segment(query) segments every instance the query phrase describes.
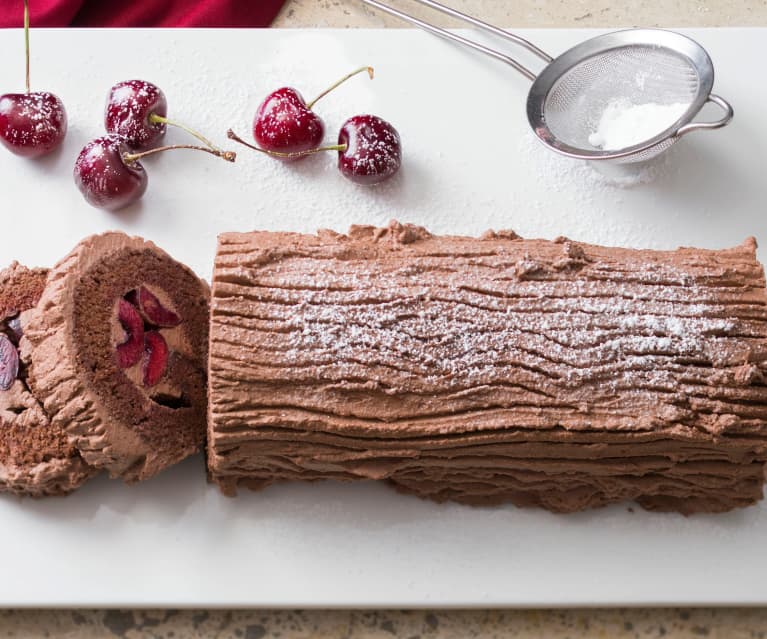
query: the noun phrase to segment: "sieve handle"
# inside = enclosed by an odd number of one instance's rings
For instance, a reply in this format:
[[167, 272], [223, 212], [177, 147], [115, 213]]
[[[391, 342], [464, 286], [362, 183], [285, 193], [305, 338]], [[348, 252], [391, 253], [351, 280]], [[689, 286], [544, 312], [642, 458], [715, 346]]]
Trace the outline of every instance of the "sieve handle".
[[[499, 51], [426, 22], [377, 0], [360, 0], [364, 3], [416, 26], [433, 34], [471, 48], [503, 62], [511, 66], [531, 81], [536, 78], [536, 74], [513, 58]], [[529, 41], [516, 35], [442, 4], [433, 0], [413, 0], [419, 3], [468, 23], [493, 34], [509, 40], [525, 48], [547, 63], [551, 62], [553, 58]]]
[[725, 126], [732, 120], [734, 113], [733, 107], [723, 98], [714, 94], [710, 94], [706, 102], [714, 103], [724, 111], [724, 115], [719, 119], [714, 121], [694, 122], [690, 123], [679, 128], [676, 133], [676, 137], [680, 137], [695, 130], [717, 129]]

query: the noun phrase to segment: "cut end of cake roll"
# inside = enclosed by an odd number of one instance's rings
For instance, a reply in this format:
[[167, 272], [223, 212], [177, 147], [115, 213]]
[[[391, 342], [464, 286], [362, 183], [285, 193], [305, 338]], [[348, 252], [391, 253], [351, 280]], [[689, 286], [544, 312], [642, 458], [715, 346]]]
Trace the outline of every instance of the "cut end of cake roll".
[[208, 312], [209, 289], [194, 273], [151, 242], [114, 232], [86, 238], [52, 270], [39, 303], [27, 318], [24, 341], [29, 345], [30, 383], [53, 423], [61, 427], [87, 463], [129, 483], [146, 479], [201, 449], [205, 433]]
[[87, 465], [61, 429], [50, 422], [41, 404], [29, 388], [26, 363], [19, 358], [18, 345], [23, 333], [23, 314], [36, 305], [45, 287], [47, 273], [46, 269], [29, 269], [15, 262], [0, 272], [0, 491], [25, 496], [38, 497], [69, 494], [98, 472]]
[[487, 232], [480, 238], [433, 235], [421, 227], [393, 222], [387, 227], [353, 226], [348, 235], [324, 230], [315, 235], [263, 232], [223, 234], [219, 239], [212, 286], [209, 380], [208, 466], [210, 477], [229, 495], [241, 487], [259, 488], [281, 480], [387, 479], [401, 490], [434, 500], [478, 504], [516, 503], [565, 513], [631, 499], [655, 511], [716, 512], [753, 503], [761, 498], [767, 447], [767, 292], [753, 239], [724, 251], [687, 248], [665, 251], [599, 247], [568, 240], [524, 240], [511, 231]]

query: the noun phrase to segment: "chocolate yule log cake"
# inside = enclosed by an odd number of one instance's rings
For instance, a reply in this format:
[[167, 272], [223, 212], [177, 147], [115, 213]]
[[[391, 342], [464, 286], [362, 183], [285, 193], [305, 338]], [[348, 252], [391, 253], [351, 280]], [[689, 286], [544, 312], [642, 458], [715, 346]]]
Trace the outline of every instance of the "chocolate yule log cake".
[[19, 358], [18, 347], [22, 332], [22, 314], [36, 304], [44, 289], [47, 273], [45, 269], [29, 269], [15, 262], [0, 272], [0, 491], [39, 497], [49, 495], [64, 495], [74, 490], [97, 472], [86, 465], [75, 447], [71, 445], [62, 430], [50, 422], [38, 400], [28, 388], [26, 368]]
[[131, 482], [145, 479], [201, 449], [204, 438], [206, 409], [206, 374], [209, 288], [191, 271], [150, 242], [115, 232], [87, 238], [51, 270], [39, 302], [26, 319], [21, 352], [29, 351], [29, 383], [54, 425], [62, 428], [88, 464]]
[[212, 287], [209, 380], [208, 464], [210, 477], [229, 495], [240, 486], [257, 489], [279, 480], [388, 479], [402, 490], [432, 499], [479, 504], [511, 503], [566, 512], [632, 499], [646, 508], [686, 512], [723, 511], [760, 500], [767, 449], [767, 292], [753, 239], [728, 250], [681, 249], [665, 251], [608, 248], [567, 241], [523, 240], [511, 232], [487, 233], [481, 238], [433, 236], [422, 228], [393, 222], [388, 228], [353, 226], [347, 236], [324, 230], [315, 235], [263, 232], [223, 234], [219, 239]]

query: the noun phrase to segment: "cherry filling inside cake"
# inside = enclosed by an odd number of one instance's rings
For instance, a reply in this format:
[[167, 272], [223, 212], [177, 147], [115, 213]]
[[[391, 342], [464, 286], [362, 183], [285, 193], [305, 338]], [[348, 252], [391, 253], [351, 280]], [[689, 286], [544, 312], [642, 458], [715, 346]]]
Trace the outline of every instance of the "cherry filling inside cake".
[[40, 404], [30, 391], [27, 380], [27, 365], [21, 360], [18, 349], [23, 333], [21, 314], [36, 303], [44, 288], [47, 272], [42, 269], [31, 270], [15, 263], [0, 273], [0, 491], [36, 496], [67, 494], [79, 486], [96, 472], [84, 463], [75, 447], [70, 444], [63, 431], [50, 423]]
[[[200, 449], [205, 429], [208, 287], [189, 270], [149, 242], [116, 232], [85, 239], [76, 249], [55, 268], [30, 328], [30, 341], [38, 343], [32, 365], [33, 385], [39, 388], [55, 421], [61, 424], [88, 462], [128, 481], [143, 480]], [[49, 360], [59, 351], [63, 362], [54, 367]]]
[[206, 405], [206, 382], [200, 359], [200, 350], [206, 340], [207, 306], [201, 302], [199, 281], [185, 271], [178, 271], [150, 252], [132, 255], [118, 255], [97, 265], [82, 277], [74, 297], [73, 341], [77, 346], [79, 359], [90, 386], [96, 392], [111, 414], [155, 449], [169, 452], [196, 450], [200, 444], [200, 424], [192, 414]]
[[[116, 301], [116, 306], [113, 310], [112, 335], [118, 367], [122, 369], [135, 385], [144, 389], [152, 401], [172, 409], [190, 407], [190, 401], [181, 388], [169, 377], [169, 361], [175, 352], [191, 352], [185, 341], [183, 331], [179, 328], [183, 321], [179, 314], [170, 309], [170, 303], [163, 291], [153, 292], [149, 285], [141, 285]], [[164, 304], [160, 297], [167, 298]]]

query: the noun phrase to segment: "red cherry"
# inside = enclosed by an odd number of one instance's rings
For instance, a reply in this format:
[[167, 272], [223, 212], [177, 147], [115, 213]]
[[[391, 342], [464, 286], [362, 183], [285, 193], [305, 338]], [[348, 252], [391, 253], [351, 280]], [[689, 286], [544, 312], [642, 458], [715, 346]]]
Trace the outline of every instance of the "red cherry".
[[148, 179], [143, 167], [138, 161], [125, 162], [124, 156], [129, 152], [127, 144], [122, 137], [110, 134], [93, 140], [82, 149], [75, 163], [74, 176], [75, 182], [89, 204], [95, 207], [115, 211], [138, 200], [146, 190]]
[[[277, 90], [268, 95], [258, 108], [253, 124], [253, 137], [262, 149], [284, 153], [298, 153], [316, 148], [321, 144], [324, 134], [324, 125], [320, 117], [308, 108], [304, 99], [298, 91], [292, 88], [286, 87]], [[298, 158], [277, 157], [283, 161], [292, 161]]]
[[169, 348], [167, 343], [162, 334], [157, 331], [147, 331], [145, 334], [145, 354], [143, 368], [143, 382], [145, 387], [151, 387], [156, 385], [162, 378], [166, 372], [169, 355]]
[[62, 101], [54, 94], [46, 92], [30, 92], [29, 15], [28, 0], [24, 0], [23, 6], [25, 45], [26, 75], [26, 93], [6, 94], [0, 96], [0, 140], [9, 150], [18, 155], [32, 158], [47, 154], [59, 145], [64, 138], [67, 130], [67, 117]]
[[166, 308], [156, 296], [144, 286], [140, 286], [138, 290], [132, 293], [127, 299], [137, 307], [145, 321], [152, 325], [163, 328], [171, 328], [177, 326], [181, 323], [181, 318], [174, 312]]
[[324, 124], [320, 117], [311, 108], [322, 98], [352, 77], [366, 70], [371, 79], [375, 76], [372, 67], [365, 66], [349, 73], [329, 87], [308, 104], [296, 89], [289, 87], [283, 87], [269, 94], [259, 106], [253, 122], [252, 131], [257, 147], [244, 142], [230, 130], [229, 137], [257, 151], [269, 154], [280, 161], [289, 162], [303, 158], [311, 151], [319, 150], [324, 134]]
[[358, 115], [350, 118], [341, 126], [338, 139], [339, 150], [338, 167], [342, 174], [356, 183], [367, 185], [377, 184], [391, 177], [399, 170], [401, 163], [401, 143], [399, 134], [392, 125], [379, 117], [372, 115]]
[[142, 152], [130, 153], [127, 144], [122, 136], [110, 134], [91, 141], [81, 151], [75, 163], [74, 178], [76, 184], [88, 202], [95, 207], [114, 211], [124, 207], [138, 200], [146, 190], [148, 180], [146, 172], [139, 160], [144, 157], [174, 149], [190, 149], [205, 152], [233, 163], [237, 157], [235, 152], [192, 145], [172, 145], [153, 148]]
[[67, 118], [63, 103], [56, 95], [46, 92], [32, 92], [28, 93], [6, 94], [0, 96], [0, 140], [9, 150], [18, 155], [32, 158], [44, 155], [56, 148], [64, 139], [67, 129]]
[[5, 320], [4, 325], [7, 335], [14, 345], [19, 346], [20, 341], [23, 336], [23, 329], [21, 325], [20, 316], [16, 315]]
[[117, 354], [118, 366], [123, 369], [129, 368], [135, 365], [141, 358], [142, 352], [144, 348], [144, 323], [137, 309], [128, 301], [124, 299], [120, 299], [118, 307], [118, 320], [126, 334], [126, 338], [124, 342], [118, 345], [116, 350]]
[[105, 112], [105, 125], [107, 132], [123, 136], [129, 147], [135, 151], [152, 147], [162, 139], [166, 131], [166, 123], [152, 119], [152, 115], [165, 118], [167, 114], [167, 100], [161, 89], [152, 83], [141, 80], [131, 80], [117, 83], [109, 91]]
[[5, 334], [0, 333], [0, 391], [6, 391], [10, 389], [18, 375], [19, 365], [19, 359], [17, 349]]

